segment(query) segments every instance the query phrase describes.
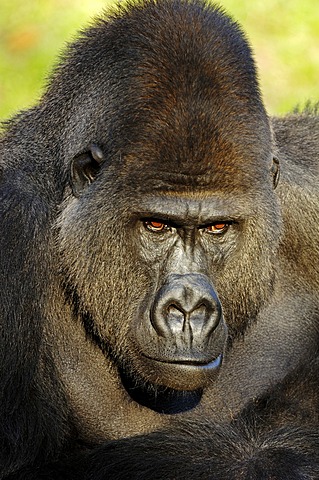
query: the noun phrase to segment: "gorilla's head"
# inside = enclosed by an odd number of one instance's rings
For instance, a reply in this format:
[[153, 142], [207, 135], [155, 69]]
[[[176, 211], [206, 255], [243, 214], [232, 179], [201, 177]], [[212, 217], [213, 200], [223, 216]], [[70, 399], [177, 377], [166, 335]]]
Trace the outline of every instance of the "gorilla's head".
[[[280, 232], [279, 212], [273, 191], [278, 177], [277, 163], [273, 156], [269, 123], [261, 101], [250, 49], [239, 27], [217, 8], [164, 0], [156, 3], [139, 4], [93, 26], [72, 48], [47, 95], [52, 107], [57, 86], [72, 80], [71, 71], [77, 80], [78, 91], [65, 99], [64, 135], [61, 148], [70, 181], [59, 222], [59, 242], [64, 280], [77, 311], [92, 338], [117, 365], [124, 383], [131, 377], [138, 383], [192, 391], [204, 388], [216, 375], [229, 339], [244, 331], [266, 301], [271, 291], [275, 273], [273, 258]], [[86, 57], [94, 51], [94, 69], [90, 68]]]

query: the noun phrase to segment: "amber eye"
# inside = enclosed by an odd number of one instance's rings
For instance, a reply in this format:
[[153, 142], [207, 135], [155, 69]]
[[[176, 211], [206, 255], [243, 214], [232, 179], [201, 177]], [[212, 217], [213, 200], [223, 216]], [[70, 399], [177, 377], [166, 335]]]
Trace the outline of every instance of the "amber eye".
[[225, 233], [229, 226], [229, 223], [219, 222], [211, 225], [207, 226], [205, 230], [209, 233], [212, 234], [218, 235], [219, 234]]
[[144, 221], [144, 224], [147, 229], [152, 232], [158, 233], [170, 230], [170, 227], [166, 224], [162, 222], [154, 220], [146, 220], [148, 221]]

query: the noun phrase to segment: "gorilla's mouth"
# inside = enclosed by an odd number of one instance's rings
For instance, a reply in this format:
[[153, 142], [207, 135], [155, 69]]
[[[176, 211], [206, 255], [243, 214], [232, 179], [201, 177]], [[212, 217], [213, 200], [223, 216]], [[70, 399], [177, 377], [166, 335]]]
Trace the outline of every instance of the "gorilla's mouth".
[[213, 370], [219, 368], [222, 362], [223, 355], [221, 353], [219, 356], [211, 360], [207, 361], [194, 358], [190, 359], [162, 359], [154, 358], [146, 355], [142, 355], [146, 358], [154, 362], [164, 363], [165, 364], [187, 366], [191, 368], [198, 369]]
[[175, 390], [186, 391], [194, 391], [200, 389], [204, 389], [213, 379], [219, 370], [222, 362], [223, 354], [221, 353], [212, 357], [208, 357], [203, 355], [178, 355], [172, 357], [161, 355], [149, 355], [144, 352], [140, 356], [140, 360], [137, 369], [149, 382], [162, 385]]

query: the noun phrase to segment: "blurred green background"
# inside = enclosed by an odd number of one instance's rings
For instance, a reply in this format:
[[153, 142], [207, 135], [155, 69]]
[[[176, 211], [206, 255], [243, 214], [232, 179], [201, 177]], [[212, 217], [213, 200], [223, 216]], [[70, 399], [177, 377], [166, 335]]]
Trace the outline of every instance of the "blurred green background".
[[[319, 0], [224, 0], [219, 3], [236, 19], [242, 24], [253, 46], [259, 69], [261, 85], [267, 107], [270, 113], [280, 114], [288, 111], [297, 104], [304, 104], [307, 99], [319, 100]], [[41, 94], [44, 82], [65, 42], [74, 39], [76, 31], [89, 23], [91, 19], [115, 0], [0, 0], [0, 120], [10, 116], [15, 111], [32, 105]]]

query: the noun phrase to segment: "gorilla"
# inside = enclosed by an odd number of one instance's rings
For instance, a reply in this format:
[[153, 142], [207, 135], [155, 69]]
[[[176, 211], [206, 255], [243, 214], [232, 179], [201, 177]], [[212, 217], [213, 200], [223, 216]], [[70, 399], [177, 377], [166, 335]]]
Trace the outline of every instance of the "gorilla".
[[319, 478], [319, 367], [318, 363], [319, 287], [319, 217], [318, 170], [319, 120], [316, 107], [309, 106], [284, 118], [269, 119], [263, 105], [251, 49], [240, 27], [219, 8], [197, 0], [142, 0], [116, 8], [97, 21], [71, 44], [52, 75], [44, 95], [35, 107], [20, 113], [4, 125], [0, 161], [0, 316], [0, 480], [138, 479], [299, 480]]

